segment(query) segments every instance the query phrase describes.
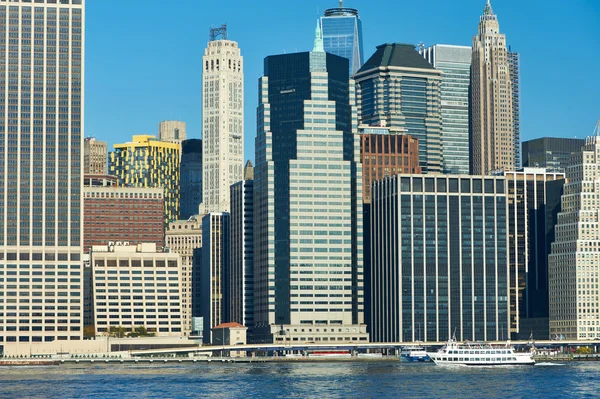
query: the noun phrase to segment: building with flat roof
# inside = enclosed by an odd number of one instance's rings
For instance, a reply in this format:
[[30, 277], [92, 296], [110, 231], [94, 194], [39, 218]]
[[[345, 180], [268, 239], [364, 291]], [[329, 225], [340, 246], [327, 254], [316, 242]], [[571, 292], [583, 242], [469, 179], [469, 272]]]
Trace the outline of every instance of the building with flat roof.
[[89, 137], [84, 139], [84, 159], [83, 164], [84, 174], [106, 175], [108, 170], [108, 158], [107, 143], [104, 141], [100, 141], [93, 138]]
[[109, 335], [111, 327], [122, 327], [127, 332], [132, 332], [139, 327], [144, 327], [148, 332], [157, 336], [182, 336], [181, 299], [180, 279], [181, 273], [180, 255], [170, 252], [158, 252], [155, 243], [144, 243], [136, 245], [128, 245], [124, 243], [112, 242], [104, 246], [93, 246], [90, 255], [92, 274], [94, 326], [98, 335]]
[[357, 9], [344, 7], [343, 0], [340, 0], [339, 7], [325, 10], [324, 15], [320, 18], [323, 38], [323, 44], [325, 52], [337, 55], [349, 59], [349, 73], [352, 75], [357, 72], [364, 63], [362, 31], [362, 23]]
[[582, 148], [585, 144], [585, 139], [564, 138], [550, 137], [544, 137], [522, 142], [522, 155], [523, 167], [538, 167], [561, 172], [565, 172], [566, 168], [571, 164], [573, 154], [581, 152]]
[[190, 139], [181, 142], [182, 150], [180, 169], [180, 219], [185, 220], [199, 213], [199, 207], [202, 202], [202, 176], [203, 172], [202, 153], [202, 139]]
[[158, 134], [158, 140], [178, 144], [180, 144], [187, 139], [186, 123], [181, 121], [170, 120], [166, 120], [159, 123]]

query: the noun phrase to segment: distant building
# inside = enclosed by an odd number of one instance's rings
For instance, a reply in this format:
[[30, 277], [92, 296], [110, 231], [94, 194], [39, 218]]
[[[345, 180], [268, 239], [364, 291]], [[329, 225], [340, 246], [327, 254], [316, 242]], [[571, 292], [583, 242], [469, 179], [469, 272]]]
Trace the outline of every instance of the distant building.
[[508, 225], [506, 183], [504, 177], [477, 177], [465, 175], [398, 175], [374, 183], [371, 207], [371, 265], [371, 337], [373, 342], [439, 342], [448, 340], [455, 333], [458, 340], [481, 341], [504, 340], [509, 338], [507, 231]]
[[437, 69], [442, 70], [441, 96], [442, 136], [442, 172], [450, 174], [468, 174], [470, 170], [469, 125], [469, 94], [471, 70], [471, 61], [472, 51], [470, 46], [440, 45], [435, 45], [422, 50], [424, 57]]
[[202, 247], [202, 222], [200, 216], [193, 216], [187, 220], [170, 222], [167, 228], [165, 239], [167, 248], [181, 256], [181, 288], [182, 294], [181, 298], [182, 316], [182, 326], [184, 334], [188, 335], [192, 330], [193, 304], [193, 284], [194, 264], [193, 260], [194, 250]]
[[[226, 322], [212, 328], [212, 344], [217, 346], [222, 345], [245, 345], [247, 342], [247, 331], [249, 329], [245, 326], [235, 322]], [[233, 350], [228, 351], [230, 357], [246, 356], [246, 351], [242, 350], [239, 351]]]
[[165, 211], [165, 222], [179, 220], [180, 182], [180, 145], [156, 140], [154, 136], [146, 135], [134, 135], [132, 141], [124, 144], [115, 144], [115, 151], [110, 153], [110, 174], [117, 176], [120, 186], [155, 188], [160, 188], [164, 189]]
[[109, 335], [111, 327], [122, 327], [127, 332], [132, 332], [139, 327], [143, 327], [157, 336], [182, 336], [180, 278], [181, 270], [179, 254], [157, 251], [155, 243], [145, 243], [137, 245], [119, 245], [119, 243], [112, 243], [106, 246], [93, 246], [90, 254], [93, 279], [94, 323], [98, 335]]
[[358, 71], [364, 62], [362, 32], [362, 23], [359, 16], [358, 10], [351, 8], [345, 8], [343, 4], [343, 0], [340, 0], [339, 7], [325, 10], [324, 15], [321, 19], [323, 42], [325, 52], [337, 55], [349, 59], [349, 72], [351, 76]]
[[163, 190], [159, 188], [147, 188], [104, 186], [84, 186], [83, 190], [84, 208], [83, 222], [84, 242], [84, 251], [89, 251], [92, 246], [108, 245], [110, 241], [126, 242], [132, 245], [143, 243], [153, 243], [160, 247], [164, 247], [164, 199]]
[[562, 209], [558, 216], [558, 222], [556, 226], [556, 239], [553, 244], [549, 262], [550, 333], [553, 338], [557, 336], [572, 340], [600, 339], [600, 290], [597, 283], [600, 267], [600, 122], [594, 136], [588, 138], [581, 152], [574, 155], [571, 165], [566, 168], [566, 182], [562, 199]]
[[182, 152], [180, 168], [180, 220], [186, 220], [190, 217], [199, 213], [199, 207], [202, 202], [202, 177], [203, 172], [202, 165], [202, 139], [190, 139], [182, 142]]
[[368, 204], [370, 201], [371, 183], [385, 177], [403, 173], [421, 174], [421, 169], [419, 162], [419, 153], [418, 140], [408, 135], [397, 134], [390, 129], [385, 127], [379, 127], [359, 126], [360, 142], [360, 158], [363, 168], [363, 203]]
[[507, 54], [510, 70], [510, 76], [512, 87], [513, 120], [514, 142], [514, 152], [515, 166], [521, 165], [521, 157], [520, 153], [521, 149], [520, 132], [520, 57], [519, 53], [511, 51], [510, 45]]
[[159, 123], [158, 138], [161, 141], [169, 142], [177, 144], [180, 144], [187, 139], [186, 123], [181, 121], [171, 121], [163, 121]]
[[208, 343], [213, 342], [210, 332], [213, 327], [229, 320], [230, 298], [230, 279], [229, 275], [230, 259], [230, 215], [226, 213], [209, 213], [202, 217], [202, 235], [203, 239], [201, 273], [201, 315], [204, 321], [204, 330], [203, 342]]
[[103, 141], [99, 141], [94, 138], [87, 137], [84, 141], [84, 159], [83, 164], [84, 174], [106, 175], [108, 168], [108, 160], [107, 143]]
[[252, 162], [247, 161], [243, 180], [231, 186], [231, 218], [230, 241], [231, 254], [230, 259], [230, 321], [240, 323], [252, 329], [254, 325], [254, 187]]
[[585, 139], [555, 138], [545, 137], [522, 142], [522, 158], [524, 167], [539, 167], [564, 172], [571, 162], [572, 155], [580, 152], [585, 143]]
[[441, 94], [442, 72], [436, 69], [419, 54], [413, 45], [396, 43], [378, 46], [376, 51], [354, 76], [356, 81], [359, 124], [373, 126], [386, 126], [399, 133], [410, 135], [419, 140], [419, 153], [420, 165], [424, 173], [442, 172], [442, 133]]

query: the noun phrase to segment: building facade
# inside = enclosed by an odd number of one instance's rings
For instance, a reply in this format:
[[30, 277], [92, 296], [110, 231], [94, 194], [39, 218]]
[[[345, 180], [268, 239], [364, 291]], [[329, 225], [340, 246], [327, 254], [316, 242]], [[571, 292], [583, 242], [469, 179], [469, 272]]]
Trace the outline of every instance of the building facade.
[[154, 136], [146, 135], [134, 135], [131, 143], [115, 144], [115, 151], [110, 153], [110, 174], [117, 176], [120, 186], [155, 188], [160, 188], [164, 189], [165, 215], [165, 223], [179, 219], [180, 186], [180, 145], [156, 140]]
[[230, 317], [229, 311], [230, 307], [229, 275], [230, 257], [230, 215], [226, 213], [210, 213], [203, 216], [202, 221], [202, 229], [203, 243], [201, 252], [202, 260], [201, 266], [200, 299], [201, 317], [203, 317], [203, 342], [212, 343], [211, 328], [228, 321]]
[[254, 185], [252, 164], [248, 161], [245, 168], [245, 179], [231, 186], [231, 212], [230, 247], [231, 251], [230, 262], [230, 321], [242, 324], [252, 329], [254, 325]]
[[157, 251], [155, 243], [144, 243], [136, 246], [130, 245], [119, 245], [95, 246], [90, 250], [93, 284], [93, 305], [94, 325], [98, 335], [109, 335], [111, 327], [122, 327], [127, 332], [134, 332], [135, 328], [143, 327], [157, 336], [182, 336], [180, 277], [181, 270], [179, 254]]
[[548, 258], [551, 244], [554, 240], [554, 222], [560, 209], [560, 196], [562, 191], [559, 186], [548, 187], [550, 183], [564, 184], [564, 174], [550, 171], [542, 168], [525, 168], [517, 171], [505, 172], [508, 209], [508, 230], [509, 248], [508, 252], [509, 270], [509, 292], [510, 332], [513, 339], [528, 339], [533, 333], [535, 338], [548, 339]]
[[471, 69], [471, 58], [472, 52], [471, 47], [450, 45], [435, 45], [422, 50], [425, 59], [437, 69], [442, 70], [441, 97], [442, 132], [442, 172], [449, 174], [468, 174], [470, 170], [469, 127], [469, 93]]
[[555, 138], [549, 137], [545, 137], [522, 142], [522, 155], [523, 167], [539, 167], [564, 172], [571, 163], [572, 155], [580, 152], [585, 143], [585, 139]]
[[521, 161], [520, 120], [520, 54], [512, 51], [510, 45], [507, 54], [510, 71], [510, 76], [512, 87], [513, 122], [515, 163], [515, 166], [521, 165]]
[[0, 1], [0, 30], [4, 31], [0, 47], [0, 120], [0, 266], [3, 282], [0, 287], [0, 349], [16, 343], [82, 340], [83, 335], [82, 228], [82, 182], [84, 98], [84, 1], [78, 0], [56, 2], [44, 1], [19, 1]]
[[108, 170], [108, 161], [107, 142], [101, 141], [89, 137], [84, 139], [84, 159], [83, 164], [84, 174], [101, 175], [106, 175]]
[[255, 198], [255, 265], [254, 278], [255, 340], [275, 342], [284, 340], [282, 330], [289, 341], [368, 341], [364, 322], [362, 238], [362, 180], [353, 85], [348, 77], [348, 59], [324, 52], [319, 23], [313, 52], [269, 56], [265, 60], [265, 75], [259, 80], [258, 134], [256, 139]]
[[388, 128], [382, 127], [377, 127], [359, 126], [360, 142], [360, 159], [363, 169], [363, 204], [369, 204], [371, 199], [371, 183], [386, 177], [402, 173], [421, 174], [421, 169], [419, 162], [419, 153], [418, 140], [408, 135], [396, 134]]
[[186, 123], [181, 121], [166, 120], [159, 123], [158, 134], [158, 140], [178, 144], [180, 144], [187, 139], [187, 134]]
[[386, 126], [400, 133], [409, 135], [419, 140], [419, 155], [421, 168], [424, 173], [442, 172], [442, 139], [441, 90], [442, 72], [436, 69], [418, 53], [413, 45], [403, 44], [385, 44], [378, 47], [375, 53], [354, 76], [357, 88], [357, 100], [360, 124], [374, 126]]
[[165, 236], [166, 245], [169, 250], [180, 255], [181, 259], [181, 299], [182, 321], [182, 328], [184, 335], [189, 335], [192, 327], [193, 307], [193, 293], [194, 261], [193, 263], [194, 250], [202, 247], [202, 221], [200, 216], [194, 216], [185, 221], [178, 221], [169, 223]]
[[509, 339], [508, 284], [507, 199], [504, 177], [476, 177], [465, 175], [446, 175], [434, 177], [411, 175], [398, 175], [373, 183], [371, 214], [371, 323], [372, 340], [376, 342], [444, 342], [455, 334], [458, 341], [501, 340]]
[[362, 23], [359, 16], [358, 10], [351, 8], [345, 8], [341, 0], [338, 8], [327, 9], [321, 19], [321, 24], [324, 48], [325, 52], [337, 55], [349, 59], [349, 72], [351, 76], [360, 69], [364, 62], [362, 32]]
[[180, 219], [185, 220], [199, 213], [199, 207], [202, 202], [202, 177], [203, 172], [202, 165], [202, 139], [190, 139], [182, 142], [182, 152], [180, 168]]
[[217, 212], [228, 212], [230, 207], [229, 190], [230, 185], [242, 180], [244, 156], [244, 92], [243, 59], [237, 42], [224, 39], [209, 41], [203, 57], [203, 74], [202, 78], [203, 96], [202, 114], [203, 120], [203, 173], [202, 198], [203, 208], [202, 213]]
[[600, 183], [600, 123], [596, 131], [597, 135], [588, 138], [581, 152], [574, 155], [572, 163], [566, 170], [567, 181], [562, 198], [562, 210], [559, 214], [556, 229], [556, 237], [549, 260], [550, 333], [552, 337], [562, 337], [566, 339], [590, 339], [600, 337], [600, 291], [596, 282], [600, 268]]
[[514, 170], [517, 165], [515, 157], [515, 143], [513, 93], [513, 85], [505, 35], [500, 33], [498, 18], [494, 13], [489, 0], [480, 19], [478, 34], [473, 39], [471, 87], [471, 144], [472, 154], [471, 165], [472, 173], [478, 175], [494, 173], [500, 170]]
[[84, 207], [83, 224], [84, 239], [83, 243], [84, 251], [88, 252], [92, 246], [108, 245], [111, 241], [127, 242], [131, 245], [136, 245], [142, 243], [153, 243], [160, 247], [164, 246], [165, 233], [164, 222], [164, 198], [163, 189], [153, 188], [85, 186], [83, 190]]

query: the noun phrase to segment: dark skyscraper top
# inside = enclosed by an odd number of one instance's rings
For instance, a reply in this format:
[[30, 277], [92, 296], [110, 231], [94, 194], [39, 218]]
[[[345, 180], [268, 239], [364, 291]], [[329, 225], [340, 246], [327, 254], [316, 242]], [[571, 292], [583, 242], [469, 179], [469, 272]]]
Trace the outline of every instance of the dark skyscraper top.
[[182, 141], [182, 151], [180, 173], [180, 220], [187, 220], [190, 216], [199, 214], [199, 206], [202, 201], [202, 182], [203, 148], [201, 139], [191, 139]]
[[538, 167], [547, 168], [564, 172], [571, 162], [571, 156], [573, 153], [580, 152], [585, 143], [585, 139], [556, 138], [547, 137], [526, 141], [522, 143], [522, 151], [523, 167]]
[[341, 0], [338, 8], [327, 9], [321, 19], [321, 23], [323, 32], [324, 48], [325, 52], [341, 56], [349, 60], [349, 71], [351, 75], [357, 72], [364, 62], [362, 37], [362, 24], [359, 15], [358, 10], [351, 8], [344, 8]]

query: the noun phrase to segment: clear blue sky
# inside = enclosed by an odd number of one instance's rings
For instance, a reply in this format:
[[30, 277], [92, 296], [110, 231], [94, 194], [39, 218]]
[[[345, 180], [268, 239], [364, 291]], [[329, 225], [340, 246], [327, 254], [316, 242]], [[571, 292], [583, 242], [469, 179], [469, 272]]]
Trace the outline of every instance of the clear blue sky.
[[[240, 44], [245, 64], [245, 158], [254, 159], [254, 139], [256, 131], [257, 80], [262, 74], [264, 56], [312, 49], [316, 19], [325, 9], [337, 6], [338, 0], [239, 0], [221, 1], [199, 0], [86, 0], [86, 55], [85, 134], [108, 142], [110, 151], [113, 144], [128, 141], [133, 134], [156, 134], [159, 121], [167, 119], [178, 119], [188, 123], [188, 138], [201, 138], [201, 62], [210, 27], [228, 23], [228, 37]], [[492, 5], [499, 18], [501, 32], [506, 33], [508, 43], [521, 54], [521, 132], [523, 140], [546, 136], [581, 138], [591, 134], [600, 114], [600, 0], [492, 0]], [[345, 0], [345, 6], [359, 9], [363, 25], [365, 60], [369, 58], [377, 45], [388, 42], [470, 45], [486, 0], [432, 0], [410, 1], [386, 0]]]

